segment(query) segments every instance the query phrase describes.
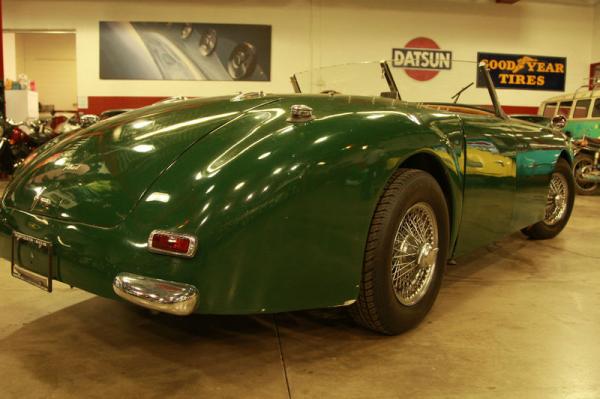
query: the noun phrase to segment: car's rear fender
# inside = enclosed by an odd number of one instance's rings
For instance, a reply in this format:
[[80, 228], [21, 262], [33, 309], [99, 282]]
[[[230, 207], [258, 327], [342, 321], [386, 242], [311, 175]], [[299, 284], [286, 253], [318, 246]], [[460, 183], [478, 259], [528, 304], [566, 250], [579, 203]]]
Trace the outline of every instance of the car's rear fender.
[[[302, 100], [315, 109], [316, 119], [308, 123], [294, 124], [287, 122], [289, 106], [295, 101], [291, 98], [256, 109], [209, 135], [187, 152], [161, 176], [127, 220], [125, 226], [140, 244], [154, 228], [197, 235], [200, 247], [195, 258], [186, 264], [185, 282], [196, 286], [200, 293], [199, 312], [220, 313], [269, 312], [342, 305], [357, 298], [365, 243], [372, 215], [386, 182], [398, 167], [418, 154], [425, 154], [443, 166], [452, 200], [451, 215], [456, 224], [460, 215], [462, 184], [461, 157], [463, 148], [460, 121], [450, 114], [433, 114], [411, 107], [348, 105], [341, 110], [320, 100]], [[168, 257], [152, 254], [156, 263], [130, 266], [126, 271], [179, 281], [181, 276], [171, 274]]]

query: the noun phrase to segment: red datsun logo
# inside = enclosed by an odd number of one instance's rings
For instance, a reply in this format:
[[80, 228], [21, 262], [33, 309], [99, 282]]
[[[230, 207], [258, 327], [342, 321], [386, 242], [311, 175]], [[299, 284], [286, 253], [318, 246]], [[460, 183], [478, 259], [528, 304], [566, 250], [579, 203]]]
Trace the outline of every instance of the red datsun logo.
[[392, 66], [400, 68], [404, 68], [405, 72], [413, 79], [421, 81], [427, 81], [433, 79], [442, 70], [450, 70], [452, 67], [452, 51], [441, 50], [437, 43], [429, 38], [423, 37], [419, 37], [409, 41], [404, 48], [396, 48], [392, 49]]

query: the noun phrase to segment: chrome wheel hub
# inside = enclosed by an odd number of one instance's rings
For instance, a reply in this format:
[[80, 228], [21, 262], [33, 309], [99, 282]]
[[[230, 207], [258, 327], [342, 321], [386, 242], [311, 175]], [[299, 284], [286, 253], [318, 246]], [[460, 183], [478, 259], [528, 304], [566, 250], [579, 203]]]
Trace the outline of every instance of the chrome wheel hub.
[[417, 260], [417, 264], [419, 268], [426, 269], [433, 267], [435, 263], [437, 255], [438, 249], [433, 247], [430, 243], [426, 243], [420, 248]]
[[419, 302], [427, 292], [432, 280], [437, 263], [438, 245], [438, 227], [434, 212], [430, 205], [423, 202], [419, 202], [408, 209], [402, 219], [397, 230], [394, 240], [391, 269], [393, 290], [399, 302], [406, 306], [411, 306]]
[[547, 199], [544, 222], [548, 225], [556, 225], [564, 216], [566, 212], [568, 204], [567, 205], [568, 193], [568, 184], [566, 179], [562, 174], [554, 173], [551, 178], [550, 187]]

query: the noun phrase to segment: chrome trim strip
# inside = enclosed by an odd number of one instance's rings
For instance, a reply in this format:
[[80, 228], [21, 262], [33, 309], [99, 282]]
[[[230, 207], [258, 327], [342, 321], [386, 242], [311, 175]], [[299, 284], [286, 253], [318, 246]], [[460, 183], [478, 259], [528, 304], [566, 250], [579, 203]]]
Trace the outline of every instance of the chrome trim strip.
[[[150, 252], [169, 255], [176, 256], [191, 258], [195, 256], [197, 248], [197, 237], [187, 234], [183, 234], [171, 232], [163, 230], [153, 230], [150, 234], [147, 243], [147, 247]], [[171, 235], [189, 239], [190, 241], [190, 245], [186, 254], [181, 253], [158, 249], [152, 247], [153, 236], [157, 234]]]
[[187, 284], [146, 277], [130, 273], [120, 273], [113, 279], [113, 290], [120, 297], [132, 303], [149, 309], [181, 316], [193, 313], [198, 303], [199, 294], [195, 287]]

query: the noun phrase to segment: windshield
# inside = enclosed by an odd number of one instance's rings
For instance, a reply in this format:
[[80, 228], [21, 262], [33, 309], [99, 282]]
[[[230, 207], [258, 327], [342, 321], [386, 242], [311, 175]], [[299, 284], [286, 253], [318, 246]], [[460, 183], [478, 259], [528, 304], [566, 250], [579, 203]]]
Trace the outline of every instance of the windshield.
[[300, 93], [336, 93], [353, 95], [378, 96], [397, 98], [392, 92], [393, 87], [388, 82], [385, 71], [386, 66], [398, 90], [400, 98], [404, 101], [426, 103], [455, 103], [480, 107], [493, 110], [493, 102], [484, 77], [480, 71], [476, 62], [453, 60], [451, 69], [439, 71], [406, 69], [394, 67], [392, 62], [370, 62], [347, 64], [325, 67], [294, 74]]
[[372, 96], [379, 96], [384, 92], [389, 92], [390, 89], [382, 72], [382, 68], [379, 61], [375, 62], [369, 62], [345, 64], [324, 67], [297, 73], [294, 75], [302, 93], [306, 93], [315, 94], [332, 92], [346, 94]]

